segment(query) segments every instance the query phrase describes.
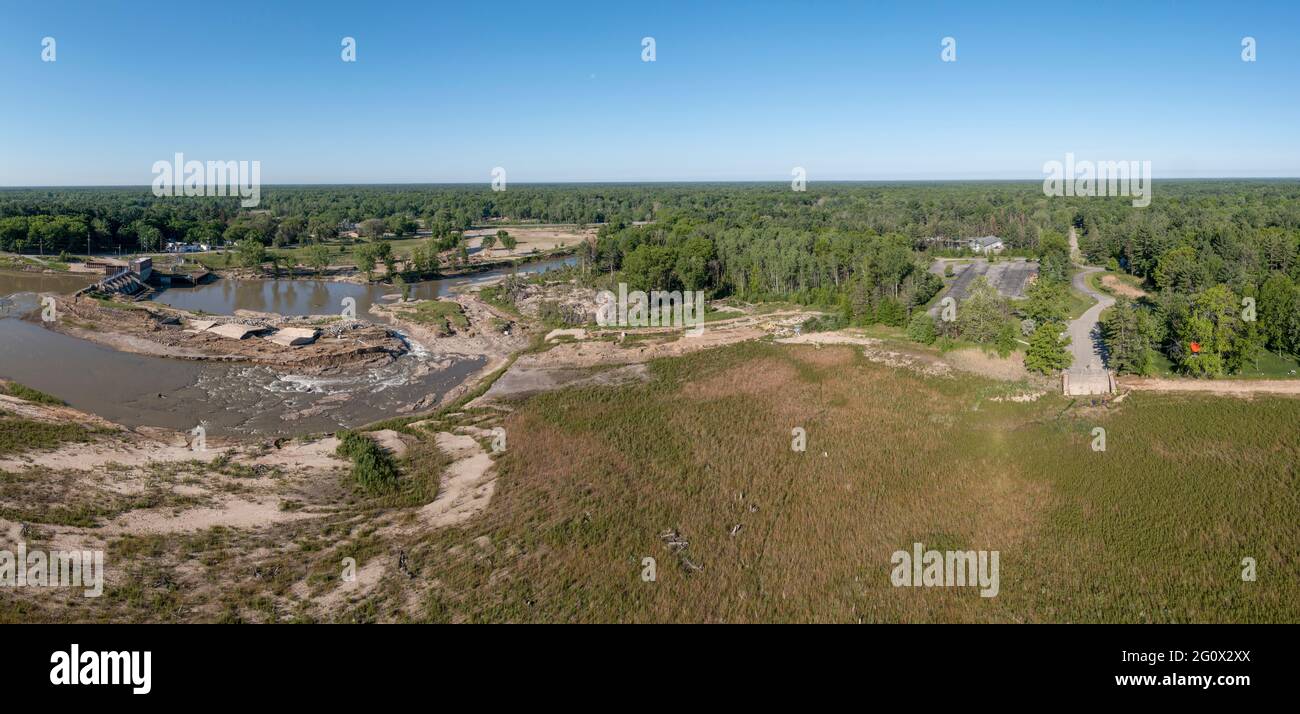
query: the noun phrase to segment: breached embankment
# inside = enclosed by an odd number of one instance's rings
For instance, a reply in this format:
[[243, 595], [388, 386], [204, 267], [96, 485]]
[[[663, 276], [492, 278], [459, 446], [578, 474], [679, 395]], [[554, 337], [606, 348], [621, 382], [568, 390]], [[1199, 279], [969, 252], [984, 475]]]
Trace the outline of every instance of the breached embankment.
[[[260, 312], [230, 316], [201, 316], [182, 310], [149, 303], [107, 304], [88, 298], [58, 298], [54, 306], [54, 319], [41, 323], [50, 329], [124, 352], [177, 359], [234, 362], [266, 366], [312, 376], [386, 366], [409, 351], [406, 341], [393, 330], [369, 322], [328, 317], [284, 317]], [[277, 336], [314, 334], [316, 338], [300, 340], [304, 344], [287, 344]]]
[[[0, 319], [2, 374], [52, 394], [81, 409], [132, 427], [161, 427], [185, 431], [203, 423], [209, 434], [286, 435], [327, 432], [433, 408], [449, 390], [461, 389], [483, 365], [483, 358], [451, 354], [389, 326], [363, 320], [285, 317], [263, 313], [245, 313], [224, 317], [201, 315], [151, 303], [102, 304], [94, 300], [54, 297], [53, 321], [42, 321], [40, 301], [22, 299], [24, 319]], [[227, 338], [210, 329], [217, 323], [258, 327], [256, 334], [239, 339]], [[313, 335], [308, 344], [286, 344], [262, 337]]]

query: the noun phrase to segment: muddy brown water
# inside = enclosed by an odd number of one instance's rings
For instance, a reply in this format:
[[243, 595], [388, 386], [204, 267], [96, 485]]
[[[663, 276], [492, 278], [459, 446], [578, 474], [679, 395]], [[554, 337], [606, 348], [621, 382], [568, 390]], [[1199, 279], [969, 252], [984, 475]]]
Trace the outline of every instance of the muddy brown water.
[[93, 283], [99, 276], [84, 275], [64, 273], [36, 273], [0, 271], [0, 299], [14, 294], [27, 292], [38, 293], [49, 292], [63, 294], [70, 294]]
[[[59, 397], [76, 408], [128, 426], [156, 426], [188, 431], [203, 423], [208, 435], [235, 434], [289, 435], [337, 430], [426, 407], [481, 368], [485, 359], [435, 354], [423, 345], [407, 340], [412, 351], [386, 366], [330, 376], [297, 375], [259, 366], [177, 360], [124, 353], [47, 329], [40, 324], [41, 303], [38, 292], [71, 293], [91, 280], [73, 276], [0, 273], [0, 375]], [[280, 303], [310, 311], [311, 298], [299, 296]], [[358, 298], [358, 316], [366, 308]], [[300, 294], [315, 295], [314, 289], [301, 290]], [[483, 273], [475, 279], [492, 277]]]

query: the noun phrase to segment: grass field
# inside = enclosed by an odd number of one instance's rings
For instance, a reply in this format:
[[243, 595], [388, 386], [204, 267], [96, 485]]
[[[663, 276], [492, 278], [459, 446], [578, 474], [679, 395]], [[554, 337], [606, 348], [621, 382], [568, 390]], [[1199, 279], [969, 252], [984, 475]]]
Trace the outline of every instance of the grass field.
[[1291, 355], [1280, 355], [1267, 351], [1263, 351], [1258, 356], [1257, 360], [1240, 374], [1234, 377], [1246, 379], [1257, 379], [1296, 378], [1300, 373], [1300, 360]]
[[55, 424], [23, 418], [0, 411], [0, 456], [19, 453], [27, 450], [52, 448], [66, 442], [90, 440], [94, 432], [78, 425], [64, 424]]
[[57, 260], [57, 256], [51, 256], [28, 258], [17, 254], [0, 252], [0, 269], [13, 270], [50, 270], [64, 272], [69, 270], [69, 264]]
[[[439, 584], [427, 601], [427, 618], [480, 621], [1124, 621], [1294, 621], [1300, 618], [1300, 490], [1297, 485], [1299, 400], [1132, 395], [1116, 408], [1072, 404], [1051, 393], [1031, 403], [996, 402], [1016, 386], [974, 378], [933, 378], [871, 364], [850, 349], [747, 344], [654, 363], [652, 382], [634, 387], [577, 389], [536, 396], [507, 418], [510, 443], [492, 505], [470, 529], [429, 534], [408, 552]], [[982, 599], [974, 588], [894, 588], [889, 579], [891, 554], [919, 541], [929, 547], [1000, 551], [1000, 594]], [[807, 429], [807, 452], [791, 450], [791, 428]], [[1258, 581], [1242, 582], [1241, 560], [1257, 559]], [[489, 538], [490, 554], [466, 557], [471, 540]], [[641, 581], [645, 557], [657, 560], [657, 582]], [[675, 553], [660, 537], [674, 531], [689, 545]], [[1093, 451], [1093, 427], [1107, 430], [1107, 450]]]
[[452, 334], [454, 330], [465, 330], [468, 326], [468, 321], [461, 306], [456, 302], [437, 300], [426, 300], [407, 305], [398, 306], [397, 311], [404, 319], [434, 328], [439, 336], [444, 336]]
[[[330, 265], [339, 266], [356, 266], [355, 250], [371, 241], [364, 239], [340, 239], [324, 243], [329, 251]], [[223, 269], [237, 266], [237, 257], [232, 247], [220, 253], [188, 254], [184, 257], [196, 260], [210, 269]], [[409, 258], [416, 247], [427, 244], [431, 239], [427, 234], [415, 237], [400, 238], [385, 238], [383, 242], [390, 246], [396, 259], [403, 260]], [[563, 243], [572, 246], [583, 238], [573, 225], [544, 226], [531, 225], [527, 226], [513, 226], [524, 231], [550, 230], [560, 235], [552, 243]], [[307, 264], [309, 246], [294, 246], [281, 248], [270, 248], [272, 252], [284, 257], [286, 265]], [[525, 231], [515, 255], [536, 252]], [[487, 227], [477, 227], [467, 232], [472, 234], [512, 228], [512, 226], [493, 226]], [[506, 251], [498, 249], [493, 252], [493, 258], [505, 258], [510, 254]], [[541, 246], [544, 251], [553, 247], [549, 242]], [[478, 246], [476, 238], [470, 241], [473, 245]]]
[[[1280, 356], [1268, 351], [1261, 351], [1256, 361], [1237, 374], [1227, 375], [1218, 379], [1231, 380], [1274, 379], [1296, 379], [1300, 372], [1300, 360], [1293, 356], [1287, 355]], [[1153, 355], [1153, 376], [1175, 378], [1184, 376], [1175, 370], [1171, 360], [1161, 352], [1155, 351]]]
[[[356, 266], [355, 250], [369, 242], [359, 239], [354, 241], [334, 241], [325, 243], [328, 250], [331, 265], [340, 266]], [[223, 253], [197, 254], [185, 256], [198, 261], [210, 269], [221, 269], [238, 266], [237, 255], [233, 249], [226, 249]], [[429, 241], [428, 235], [416, 238], [394, 239], [385, 241], [391, 246], [393, 253], [399, 260], [409, 257], [414, 248]], [[306, 264], [308, 246], [273, 248], [268, 250], [285, 257], [285, 266], [299, 264]]]

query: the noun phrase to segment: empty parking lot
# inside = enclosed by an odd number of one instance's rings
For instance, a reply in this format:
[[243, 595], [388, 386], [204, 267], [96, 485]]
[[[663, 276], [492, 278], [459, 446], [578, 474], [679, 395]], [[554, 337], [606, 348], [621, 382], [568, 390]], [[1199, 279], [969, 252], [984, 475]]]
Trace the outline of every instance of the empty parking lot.
[[942, 260], [936, 261], [931, 268], [932, 272], [942, 275], [945, 264], [951, 263], [956, 274], [955, 278], [944, 294], [962, 302], [968, 295], [975, 277], [982, 276], [1005, 297], [1016, 299], [1024, 297], [1024, 292], [1030, 281], [1038, 274], [1038, 264], [1024, 259], [1005, 260], [990, 264], [986, 259], [976, 259], [968, 263], [954, 263]]

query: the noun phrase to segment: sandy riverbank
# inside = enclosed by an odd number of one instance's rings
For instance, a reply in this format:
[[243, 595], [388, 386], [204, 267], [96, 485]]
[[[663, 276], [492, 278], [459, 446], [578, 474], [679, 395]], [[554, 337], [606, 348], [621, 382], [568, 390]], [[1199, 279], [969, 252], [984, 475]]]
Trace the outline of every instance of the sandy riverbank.
[[[344, 320], [329, 316], [288, 318], [264, 313], [251, 313], [228, 316], [202, 316], [155, 303], [107, 304], [88, 298], [57, 298], [55, 305], [55, 319], [41, 322], [47, 328], [124, 352], [177, 359], [238, 362], [290, 369], [299, 373], [315, 375], [380, 366], [390, 363], [409, 349], [401, 337], [388, 328], [359, 320]], [[288, 346], [263, 338], [284, 327], [318, 332], [318, 337], [310, 344]], [[242, 339], [231, 339], [201, 328], [212, 323], [243, 325], [259, 331]]]

